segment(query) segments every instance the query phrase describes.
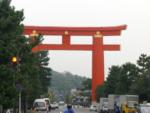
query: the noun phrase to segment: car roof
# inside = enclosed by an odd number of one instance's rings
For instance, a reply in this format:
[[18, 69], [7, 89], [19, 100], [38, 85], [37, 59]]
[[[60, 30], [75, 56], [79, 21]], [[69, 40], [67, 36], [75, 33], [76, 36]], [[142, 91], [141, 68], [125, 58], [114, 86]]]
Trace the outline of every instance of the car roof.
[[45, 100], [43, 99], [35, 99], [34, 103], [35, 102], [45, 102]]

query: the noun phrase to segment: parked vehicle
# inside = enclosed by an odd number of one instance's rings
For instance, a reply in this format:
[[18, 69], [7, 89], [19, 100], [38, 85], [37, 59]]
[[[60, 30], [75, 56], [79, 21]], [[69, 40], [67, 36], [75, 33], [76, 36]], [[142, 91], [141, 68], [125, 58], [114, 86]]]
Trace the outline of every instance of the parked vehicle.
[[138, 109], [139, 99], [138, 95], [121, 95], [120, 98], [121, 111], [124, 113], [136, 113]]
[[58, 103], [57, 102], [53, 102], [52, 104], [51, 102], [51, 109], [58, 109], [59, 107]]
[[90, 107], [90, 111], [97, 111], [97, 106], [95, 105], [91, 105]]
[[112, 94], [108, 95], [108, 109], [109, 113], [114, 113], [115, 104], [119, 105], [119, 103], [120, 95], [117, 95]]
[[59, 101], [59, 105], [65, 105], [65, 102], [63, 101]]
[[137, 95], [109, 95], [108, 98], [108, 108], [109, 112], [113, 113], [117, 105], [117, 107], [119, 107], [120, 112], [125, 113], [136, 113], [138, 109], [139, 100], [139, 96]]
[[48, 111], [48, 108], [46, 103], [44, 99], [36, 99], [33, 104], [33, 108], [34, 107], [36, 111]]
[[100, 101], [98, 111], [100, 113], [108, 113], [108, 98], [100, 98]]

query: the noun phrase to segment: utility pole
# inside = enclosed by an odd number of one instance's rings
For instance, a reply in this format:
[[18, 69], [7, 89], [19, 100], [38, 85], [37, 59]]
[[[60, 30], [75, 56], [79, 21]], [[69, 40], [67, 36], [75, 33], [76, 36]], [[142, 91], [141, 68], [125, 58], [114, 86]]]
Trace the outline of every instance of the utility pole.
[[20, 83], [16, 83], [16, 87], [19, 93], [19, 101], [18, 99], [19, 105], [19, 113], [21, 113], [21, 98], [22, 86]]
[[[19, 93], [19, 113], [21, 113], [21, 96], [22, 86], [20, 82], [17, 82], [16, 85], [16, 87]], [[11, 63], [12, 61], [13, 65], [17, 65], [16, 66], [17, 70], [16, 68], [18, 74], [19, 72], [19, 58], [17, 57], [18, 55], [17, 56], [13, 56], [11, 60]]]
[[19, 92], [19, 113], [21, 113], [21, 89]]
[[19, 91], [19, 113], [21, 113], [21, 91]]

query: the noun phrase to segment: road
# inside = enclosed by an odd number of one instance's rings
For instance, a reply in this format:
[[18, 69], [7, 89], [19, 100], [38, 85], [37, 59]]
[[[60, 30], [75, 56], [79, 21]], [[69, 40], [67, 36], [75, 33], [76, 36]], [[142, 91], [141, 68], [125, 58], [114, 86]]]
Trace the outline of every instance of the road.
[[[75, 113], [96, 113], [96, 112], [88, 110], [90, 109], [88, 108], [83, 108], [79, 107], [81, 108], [74, 108]], [[58, 108], [60, 109], [52, 110], [48, 113], [63, 113], [63, 112], [65, 108], [66, 107], [61, 106]], [[39, 113], [45, 113], [43, 112], [36, 112]]]

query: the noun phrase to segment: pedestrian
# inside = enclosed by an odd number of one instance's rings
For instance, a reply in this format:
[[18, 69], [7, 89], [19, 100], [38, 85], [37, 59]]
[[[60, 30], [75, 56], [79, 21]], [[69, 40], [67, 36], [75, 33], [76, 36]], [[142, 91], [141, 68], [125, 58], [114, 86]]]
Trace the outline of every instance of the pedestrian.
[[120, 111], [119, 107], [115, 102], [114, 109], [115, 113], [120, 113]]
[[68, 104], [66, 110], [65, 108], [64, 113], [75, 113], [73, 109], [71, 104]]

